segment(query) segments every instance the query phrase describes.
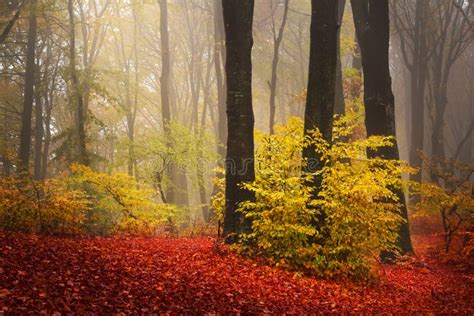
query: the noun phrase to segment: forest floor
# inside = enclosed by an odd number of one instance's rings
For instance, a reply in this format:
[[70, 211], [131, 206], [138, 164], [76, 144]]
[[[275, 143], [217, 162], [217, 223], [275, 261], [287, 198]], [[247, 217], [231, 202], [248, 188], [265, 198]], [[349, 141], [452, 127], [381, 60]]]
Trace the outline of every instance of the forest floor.
[[308, 314], [332, 312], [408, 314], [415, 313], [474, 314], [473, 290], [474, 280], [472, 272], [441, 262], [440, 257], [430, 253], [432, 237], [415, 237], [418, 255], [415, 260], [401, 264], [383, 266], [384, 273], [378, 283], [357, 283], [346, 281], [330, 281], [297, 276], [293, 273], [270, 267], [235, 255], [227, 251], [219, 252], [211, 239], [199, 238], [190, 239], [146, 238], [106, 238], [72, 239], [5, 233], [0, 233], [0, 314], [35, 314], [42, 313], [55, 315], [66, 314], [128, 314], [132, 312], [146, 314], [160, 313], [181, 314], [222, 314], [235, 313], [254, 314], [269, 313]]

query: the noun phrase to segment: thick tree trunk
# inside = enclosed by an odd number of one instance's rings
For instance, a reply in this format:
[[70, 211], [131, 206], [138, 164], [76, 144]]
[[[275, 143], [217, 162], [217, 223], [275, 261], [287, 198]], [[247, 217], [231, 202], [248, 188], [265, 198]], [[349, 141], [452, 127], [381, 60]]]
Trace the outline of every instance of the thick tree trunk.
[[[312, 0], [312, 8], [310, 38], [310, 48], [308, 81], [307, 96], [304, 120], [304, 129], [305, 135], [309, 135], [314, 130], [319, 129], [324, 139], [330, 143], [332, 139], [333, 119], [334, 113], [337, 57], [338, 13], [338, 5], [337, 1], [317, 0]], [[308, 146], [303, 151], [303, 158], [307, 160], [307, 164], [304, 171], [311, 173], [321, 170], [323, 166], [319, 156], [316, 151], [314, 146]], [[309, 185], [314, 186], [313, 197], [316, 199], [319, 193], [323, 176], [319, 175], [314, 177]], [[325, 214], [321, 213], [319, 217], [319, 225], [325, 220]]]
[[289, 7], [289, 0], [285, 0], [284, 5], [284, 10], [283, 15], [278, 34], [276, 34], [273, 15], [272, 14], [273, 38], [274, 46], [273, 55], [271, 76], [271, 80], [269, 84], [270, 90], [270, 113], [269, 126], [270, 134], [274, 134], [275, 117], [276, 109], [277, 78], [277, 72], [279, 60], [279, 52], [283, 37], [287, 19]]
[[[364, 99], [366, 114], [365, 122], [368, 136], [376, 135], [391, 136], [396, 137], [395, 122], [394, 97], [392, 92], [389, 65], [389, 13], [388, 0], [351, 0], [358, 41], [361, 50], [364, 79]], [[413, 252], [411, 243], [407, 211], [404, 194], [401, 189], [394, 190], [402, 205], [401, 214], [405, 221], [400, 227], [398, 245], [404, 254]], [[378, 156], [388, 159], [400, 159], [396, 140], [394, 146], [385, 147], [377, 151], [369, 151], [367, 156], [372, 157]]]
[[69, 54], [69, 66], [70, 70], [72, 94], [71, 98], [73, 103], [75, 103], [75, 118], [76, 135], [74, 144], [75, 150], [74, 161], [85, 165], [89, 165], [89, 161], [86, 146], [85, 118], [84, 101], [77, 73], [76, 64], [76, 43], [74, 11], [73, 4], [73, 0], [68, 0], [69, 28], [70, 37]]
[[253, 137], [254, 121], [252, 102], [252, 73], [251, 52], [253, 44], [252, 29], [254, 5], [254, 0], [223, 0], [222, 4], [223, 8], [226, 41], [226, 68], [227, 90], [227, 112], [228, 132], [226, 166], [226, 203], [224, 217], [223, 233], [228, 242], [235, 242], [237, 234], [250, 230], [250, 225], [241, 213], [237, 212], [240, 203], [255, 199], [254, 193], [239, 187], [242, 182], [254, 181], [255, 177], [254, 162], [254, 141]]
[[34, 94], [34, 90], [36, 67], [35, 62], [36, 48], [37, 26], [36, 5], [36, 1], [31, 2], [31, 12], [29, 18], [26, 65], [25, 75], [24, 98], [22, 117], [19, 154], [19, 171], [28, 173], [29, 167], [32, 133], [32, 117]]

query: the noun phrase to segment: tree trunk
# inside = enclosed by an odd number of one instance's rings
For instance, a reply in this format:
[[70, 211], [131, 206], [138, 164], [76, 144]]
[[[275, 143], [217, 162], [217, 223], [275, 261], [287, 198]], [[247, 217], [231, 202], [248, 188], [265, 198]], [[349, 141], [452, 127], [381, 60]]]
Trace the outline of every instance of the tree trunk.
[[[310, 135], [313, 130], [319, 129], [324, 139], [330, 143], [332, 140], [333, 118], [334, 114], [337, 56], [338, 13], [338, 5], [337, 1], [317, 0], [312, 0], [312, 8], [310, 38], [310, 48], [308, 81], [307, 96], [304, 120], [304, 131], [305, 135]], [[323, 166], [319, 156], [316, 151], [314, 146], [309, 146], [303, 149], [303, 157], [307, 162], [304, 172], [313, 173], [322, 169]], [[321, 175], [313, 176], [313, 180], [309, 183], [314, 189], [312, 193], [314, 200], [318, 197], [320, 190], [322, 179]], [[321, 212], [315, 225], [321, 225], [325, 218], [325, 214]]]
[[167, 0], [159, 0], [160, 8], [160, 30], [161, 46], [161, 50], [162, 72], [160, 80], [161, 88], [161, 101], [162, 119], [163, 127], [165, 131], [169, 131], [169, 124], [171, 120], [170, 103], [169, 96], [170, 74], [170, 53], [169, 42], [168, 21], [167, 4]]
[[[214, 50], [214, 69], [216, 78], [217, 96], [217, 150], [218, 156], [217, 167], [224, 168], [223, 160], [226, 154], [227, 133], [226, 98], [226, 85], [223, 70], [223, 63], [225, 63], [225, 56], [224, 43], [225, 39], [224, 28], [223, 15], [222, 0], [214, 0], [214, 43], [215, 41]], [[210, 208], [209, 217], [211, 219], [215, 217], [215, 211]], [[219, 187], [213, 186], [212, 196], [218, 193]], [[216, 176], [220, 176], [219, 172]]]
[[342, 1], [339, 1], [338, 14], [339, 17], [338, 22], [339, 27], [337, 33], [337, 56], [336, 75], [335, 98], [334, 113], [340, 115], [345, 115], [345, 102], [344, 98], [343, 77], [342, 68], [340, 43], [341, 31], [342, 20], [344, 12], [345, 0]]
[[43, 123], [43, 112], [42, 97], [38, 88], [40, 85], [36, 85], [35, 110], [35, 132], [34, 155], [34, 180], [42, 180], [42, 159], [43, 137], [44, 132]]
[[226, 41], [226, 69], [227, 91], [227, 112], [228, 132], [226, 166], [226, 202], [224, 218], [223, 232], [227, 242], [235, 242], [237, 234], [251, 230], [250, 224], [241, 213], [237, 212], [240, 203], [255, 199], [254, 193], [240, 187], [241, 183], [254, 181], [255, 177], [254, 162], [254, 140], [253, 136], [254, 124], [254, 117], [252, 103], [252, 73], [251, 52], [253, 44], [252, 29], [254, 5], [254, 0], [223, 0], [222, 4], [223, 8]]
[[273, 13], [272, 11], [272, 26], [274, 47], [273, 52], [272, 68], [270, 85], [270, 113], [269, 126], [270, 134], [274, 134], [275, 117], [276, 109], [276, 103], [277, 81], [277, 71], [279, 59], [279, 53], [280, 47], [282, 42], [288, 14], [289, 6], [289, 0], [285, 0], [284, 5], [284, 10], [281, 24], [278, 33], [276, 35]]
[[[41, 176], [44, 180], [47, 176], [48, 159], [49, 153], [49, 149], [51, 141], [51, 115], [53, 104], [53, 90], [50, 90], [49, 97], [45, 98], [45, 120], [44, 124], [45, 128], [45, 136], [43, 149], [42, 156], [42, 164], [41, 162], [42, 167]], [[54, 84], [53, 84], [51, 89], [54, 89]]]
[[76, 47], [75, 24], [73, 2], [73, 0], [68, 0], [69, 28], [70, 37], [69, 54], [69, 64], [71, 80], [72, 102], [75, 103], [75, 113], [76, 135], [74, 144], [75, 150], [74, 161], [84, 165], [89, 165], [89, 161], [86, 146], [85, 118], [84, 103], [76, 67]]
[[26, 65], [25, 75], [24, 98], [22, 117], [21, 134], [20, 138], [19, 159], [20, 164], [19, 169], [20, 172], [28, 172], [29, 168], [32, 133], [32, 117], [34, 94], [34, 90], [36, 67], [35, 63], [36, 47], [37, 27], [36, 4], [36, 0], [31, 3], [31, 12], [29, 18]]
[[[410, 17], [400, 13], [398, 9], [400, 5], [409, 5], [408, 3], [402, 4], [393, 3], [393, 10], [394, 24], [400, 38], [400, 47], [405, 64], [410, 73], [411, 117], [411, 125], [409, 155], [409, 161], [411, 165], [421, 169], [418, 173], [409, 175], [411, 181], [421, 182], [422, 176], [422, 161], [420, 153], [424, 147], [424, 115], [425, 103], [424, 101], [427, 76], [429, 52], [427, 45], [427, 15], [429, 2], [422, 0], [416, 0], [414, 18], [412, 22]], [[410, 202], [414, 207], [419, 201], [419, 195], [415, 194], [410, 197]], [[408, 31], [412, 25], [413, 31]]]
[[[364, 100], [366, 115], [365, 122], [368, 136], [379, 135], [396, 137], [394, 99], [391, 86], [391, 79], [389, 67], [389, 13], [388, 0], [351, 0], [358, 41], [360, 45], [364, 77]], [[400, 226], [399, 233], [398, 245], [403, 255], [413, 251], [411, 243], [407, 211], [404, 194], [400, 188], [395, 191], [402, 205], [401, 214], [405, 222]], [[394, 146], [384, 147], [377, 151], [368, 151], [368, 157], [375, 157], [379, 156], [386, 159], [400, 159], [396, 140]]]
[[[160, 80], [161, 90], [161, 102], [162, 122], [164, 131], [167, 135], [170, 131], [171, 113], [170, 104], [170, 77], [171, 73], [170, 58], [169, 31], [168, 30], [168, 11], [167, 0], [158, 0], [160, 7], [160, 30], [162, 71]], [[172, 186], [176, 185], [177, 177], [174, 165], [170, 164], [168, 172], [172, 184], [166, 193], [166, 200], [171, 203], [176, 203], [176, 189]], [[172, 144], [168, 144], [170, 147]]]

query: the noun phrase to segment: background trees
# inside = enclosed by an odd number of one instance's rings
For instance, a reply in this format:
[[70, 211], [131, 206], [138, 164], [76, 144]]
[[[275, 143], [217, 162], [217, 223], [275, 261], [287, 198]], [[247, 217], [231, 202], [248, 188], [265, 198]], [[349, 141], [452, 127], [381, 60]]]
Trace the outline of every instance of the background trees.
[[[100, 174], [126, 173], [141, 185], [153, 187], [153, 202], [175, 205], [188, 214], [187, 223], [212, 222], [218, 215], [209, 209], [209, 199], [219, 191], [212, 184], [216, 166], [227, 167], [228, 205], [224, 233], [231, 234], [244, 228], [242, 213], [235, 212], [240, 201], [253, 201], [253, 193], [239, 187], [241, 180], [253, 180], [253, 129], [272, 132], [275, 126], [286, 124], [290, 116], [305, 117], [306, 133], [318, 127], [329, 145], [333, 140], [333, 113], [348, 113], [353, 119], [354, 130], [345, 135], [347, 141], [362, 140], [371, 135], [397, 135], [397, 146], [369, 151], [369, 158], [380, 155], [392, 159], [403, 158], [419, 168], [423, 166], [419, 153], [472, 163], [472, 108], [473, 1], [392, 1], [389, 7], [386, 1], [327, 1], [276, 0], [266, 1], [174, 0], [146, 1], [128, 0], [38, 0], [34, 1], [5, 1], [0, 4], [0, 148], [2, 176], [15, 175], [22, 167], [39, 180], [68, 176], [70, 163], [81, 162]], [[465, 179], [468, 171], [439, 162], [427, 164]], [[314, 172], [324, 167], [312, 146], [305, 148], [303, 156], [320, 162]], [[449, 191], [450, 186], [436, 171], [424, 171]], [[313, 181], [314, 197], [322, 186], [320, 173]], [[429, 180], [419, 174], [411, 176], [413, 180]], [[398, 198], [403, 201], [402, 190], [397, 190]]]

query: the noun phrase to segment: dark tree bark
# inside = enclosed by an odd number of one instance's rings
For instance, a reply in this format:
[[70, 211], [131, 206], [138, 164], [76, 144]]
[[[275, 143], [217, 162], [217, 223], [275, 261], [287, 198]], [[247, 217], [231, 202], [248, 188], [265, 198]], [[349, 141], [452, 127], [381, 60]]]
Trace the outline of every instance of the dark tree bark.
[[25, 76], [24, 99], [22, 117], [21, 134], [20, 138], [19, 159], [20, 164], [19, 169], [22, 172], [28, 172], [29, 167], [32, 133], [32, 116], [34, 96], [34, 91], [36, 67], [35, 62], [36, 49], [37, 27], [36, 5], [36, 1], [31, 2], [31, 12], [29, 18], [26, 65]]
[[254, 161], [254, 141], [253, 137], [254, 119], [252, 104], [252, 73], [251, 52], [253, 44], [252, 29], [254, 5], [254, 0], [222, 0], [225, 27], [227, 98], [227, 112], [228, 132], [226, 166], [226, 203], [224, 217], [223, 233], [228, 243], [236, 241], [237, 234], [250, 230], [250, 225], [241, 213], [237, 212], [240, 202], [255, 200], [254, 193], [240, 187], [241, 182], [253, 182], [255, 178]]
[[[270, 134], [274, 134], [275, 117], [276, 109], [277, 78], [277, 71], [279, 60], [279, 52], [283, 37], [287, 19], [289, 7], [289, 0], [285, 0], [284, 5], [284, 10], [282, 19], [277, 35], [275, 27], [273, 12], [272, 13], [272, 22], [273, 42], [274, 44], [271, 77], [271, 80], [269, 84], [270, 90], [270, 113], [269, 126]], [[270, 0], [270, 4], [272, 3]]]
[[[304, 131], [305, 135], [309, 135], [313, 131], [317, 129], [321, 132], [324, 139], [330, 143], [332, 140], [333, 118], [334, 114], [337, 56], [338, 22], [338, 2], [331, 0], [312, 0], [312, 8], [310, 38], [310, 48], [308, 81], [307, 96], [304, 120]], [[321, 170], [323, 166], [319, 156], [316, 151], [314, 146], [308, 146], [303, 151], [303, 157], [307, 162], [304, 172], [312, 173]], [[319, 193], [322, 180], [322, 175], [313, 176], [313, 180], [309, 184], [314, 188], [312, 197], [316, 199]], [[325, 214], [321, 213], [319, 217], [319, 225], [325, 220]]]
[[[389, 64], [389, 13], [388, 0], [351, 0], [358, 41], [360, 45], [364, 77], [364, 100], [366, 115], [365, 122], [368, 136], [379, 135], [396, 137], [394, 99], [392, 91]], [[410, 236], [407, 211], [404, 194], [401, 189], [394, 190], [402, 205], [401, 214], [405, 221], [400, 227], [399, 232], [398, 245], [403, 255], [413, 251]], [[396, 140], [394, 146], [384, 147], [377, 151], [368, 151], [368, 157], [381, 157], [387, 159], [400, 159]]]
[[78, 78], [76, 66], [76, 45], [75, 24], [73, 0], [68, 0], [69, 28], [70, 43], [69, 48], [69, 64], [71, 80], [71, 86], [72, 94], [71, 98], [73, 103], [75, 103], [75, 119], [76, 135], [74, 143], [75, 147], [74, 161], [84, 165], [89, 165], [88, 152], [87, 154], [86, 145], [85, 118], [84, 101], [80, 86], [79, 78]]

